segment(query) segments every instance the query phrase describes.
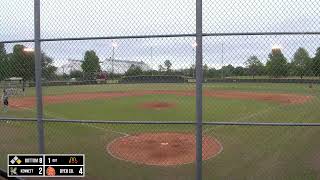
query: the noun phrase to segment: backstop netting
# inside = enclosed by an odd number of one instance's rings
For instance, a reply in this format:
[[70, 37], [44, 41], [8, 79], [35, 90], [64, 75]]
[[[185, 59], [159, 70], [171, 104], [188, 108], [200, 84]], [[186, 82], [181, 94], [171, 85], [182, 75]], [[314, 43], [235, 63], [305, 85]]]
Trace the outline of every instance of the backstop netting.
[[4, 89], [8, 94], [10, 96], [24, 96], [25, 94], [26, 82], [22, 79], [24, 78], [15, 77], [13, 78], [9, 78], [4, 80], [0, 82], [0, 86], [3, 92]]

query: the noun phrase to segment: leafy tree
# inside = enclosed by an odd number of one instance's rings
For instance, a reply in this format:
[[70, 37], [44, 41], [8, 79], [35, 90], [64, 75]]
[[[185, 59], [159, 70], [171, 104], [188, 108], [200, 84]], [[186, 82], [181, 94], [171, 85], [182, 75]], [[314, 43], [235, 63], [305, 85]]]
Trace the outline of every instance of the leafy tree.
[[55, 79], [57, 78], [56, 71], [57, 71], [57, 67], [56, 67], [52, 65], [53, 63], [53, 59], [45, 54], [43, 52], [42, 57], [42, 77], [46, 79]]
[[309, 54], [306, 49], [300, 47], [295, 53], [294, 56], [291, 67], [292, 72], [293, 70], [293, 75], [297, 75], [300, 76], [301, 80], [305, 75], [309, 75], [311, 74], [310, 69], [312, 65], [312, 61], [309, 55]]
[[219, 70], [222, 77], [222, 78], [230, 76], [233, 76], [234, 75], [234, 71], [235, 69], [230, 63], [228, 66], [224, 66]]
[[64, 73], [63, 74], [59, 76], [59, 74], [57, 78], [60, 80], [66, 80], [70, 78], [68, 74]]
[[70, 78], [82, 79], [83, 77], [83, 72], [79, 70], [74, 70], [70, 72]]
[[212, 78], [219, 77], [219, 71], [214, 68], [210, 68], [208, 71], [208, 78]]
[[6, 50], [3, 43], [0, 43], [0, 60], [2, 60], [6, 58]]
[[161, 65], [159, 65], [158, 68], [160, 73], [164, 71], [165, 68]]
[[169, 61], [171, 60], [167, 60], [164, 62], [165, 68], [166, 66], [166, 71], [169, 72], [172, 65], [173, 64]]
[[208, 77], [208, 74], [209, 68], [207, 64], [206, 63], [203, 67], [203, 76], [204, 78]]
[[257, 75], [261, 74], [262, 68], [263, 70], [263, 65], [261, 61], [259, 60], [257, 56], [250, 56], [245, 63], [246, 68], [247, 67], [250, 74], [253, 78], [254, 79], [256, 75]]
[[243, 67], [239, 66], [235, 68], [233, 72], [234, 75], [237, 76], [246, 76], [247, 74], [247, 69]]
[[8, 67], [7, 60], [7, 56], [5, 48], [3, 43], [0, 43], [0, 80], [2, 80], [6, 78], [7, 78], [8, 71], [7, 67], [8, 69], [7, 65]]
[[96, 54], [95, 51], [91, 50], [92, 51], [86, 51], [85, 53], [84, 60], [81, 65], [81, 67], [86, 76], [85, 78], [88, 79], [92, 80], [95, 79], [96, 75], [95, 74], [99, 72], [100, 72], [101, 68], [100, 65], [99, 58]]
[[143, 71], [140, 66], [135, 66], [137, 65], [132, 64], [128, 70], [126, 71], [125, 75], [128, 76], [133, 76], [142, 75], [143, 73]]
[[287, 60], [284, 56], [280, 49], [273, 49], [271, 53], [269, 54], [269, 58], [266, 65], [269, 76], [278, 78], [279, 77], [283, 76], [287, 76], [288, 70], [288, 64]]
[[[35, 80], [35, 63], [34, 52], [24, 52], [25, 46], [18, 44], [13, 47], [13, 51], [12, 53], [8, 55], [7, 63], [7, 68], [9, 72], [8, 71], [7, 77], [21, 77], [25, 80]], [[46, 54], [42, 53], [41, 56], [41, 60], [42, 76], [47, 79], [53, 78], [57, 78], [56, 73], [57, 68], [53, 64], [53, 59], [46, 55]]]
[[196, 78], [196, 68], [195, 70], [196, 66], [195, 68], [196, 65], [194, 64], [193, 63], [189, 69], [188, 76], [195, 78]]
[[320, 78], [320, 47], [318, 48], [317, 48], [315, 56], [313, 59], [312, 67], [313, 73], [315, 76], [319, 76]]
[[10, 53], [9, 60], [9, 62], [10, 76], [22, 77], [25, 80], [34, 80], [35, 78], [35, 64], [34, 53], [32, 52], [25, 52], [24, 50], [25, 46], [18, 44], [13, 47], [13, 51], [11, 55]]
[[147, 70], [143, 72], [143, 75], [159, 75], [159, 72], [156, 70]]

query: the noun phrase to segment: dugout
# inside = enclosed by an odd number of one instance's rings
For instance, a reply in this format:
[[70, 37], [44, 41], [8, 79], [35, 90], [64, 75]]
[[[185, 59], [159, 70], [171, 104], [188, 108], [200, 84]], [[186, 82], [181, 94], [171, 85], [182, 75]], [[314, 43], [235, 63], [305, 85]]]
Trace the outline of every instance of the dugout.
[[8, 92], [9, 96], [17, 96], [24, 95], [25, 90], [26, 86], [26, 83], [22, 77], [10, 77], [12, 78], [8, 78], [1, 82], [1, 89], [5, 89]]

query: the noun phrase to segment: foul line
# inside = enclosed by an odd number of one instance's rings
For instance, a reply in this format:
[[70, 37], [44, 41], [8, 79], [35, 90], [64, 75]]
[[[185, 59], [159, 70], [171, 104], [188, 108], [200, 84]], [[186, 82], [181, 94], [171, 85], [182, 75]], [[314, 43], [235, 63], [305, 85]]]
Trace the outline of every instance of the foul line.
[[[82, 123], [78, 123], [81, 125], [86, 126], [93, 128], [94, 128], [108, 132], [110, 132], [118, 134], [125, 135], [125, 136], [129, 135], [129, 134], [121, 132], [108, 129], [97, 126], [90, 124], [84, 123], [86, 124]], [[63, 117], [63, 116], [55, 114], [55, 113], [45, 110], [43, 111], [45, 115], [47, 115], [52, 116], [58, 118], [65, 119], [67, 119]], [[36, 112], [36, 110], [32, 108], [22, 107], [18, 107], [25, 110], [29, 110], [35, 112]]]
[[[121, 132], [108, 129], [93, 125], [85, 123], [86, 124], [82, 123], [78, 123], [81, 125], [94, 128], [102, 130], [108, 132], [110, 132], [123, 135], [129, 135], [126, 133]], [[58, 116], [54, 113], [50, 112], [46, 110], [44, 112], [45, 114], [53, 116], [57, 118], [65, 119], [67, 119], [61, 116]]]

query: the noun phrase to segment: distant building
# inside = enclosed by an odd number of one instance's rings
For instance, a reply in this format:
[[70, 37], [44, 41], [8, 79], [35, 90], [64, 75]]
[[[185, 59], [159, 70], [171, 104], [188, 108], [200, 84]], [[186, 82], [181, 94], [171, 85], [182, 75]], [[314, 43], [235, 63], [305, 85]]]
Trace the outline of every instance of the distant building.
[[113, 59], [109, 58], [107, 59], [101, 63], [101, 68], [104, 70], [108, 72], [113, 72], [118, 74], [122, 74], [126, 72], [131, 66], [132, 65], [134, 65], [139, 67], [144, 71], [146, 71], [151, 70], [150, 66], [144, 62], [142, 61], [133, 61], [125, 60]]
[[[123, 74], [129, 69], [132, 64], [139, 67], [144, 71], [152, 70], [149, 65], [142, 61], [136, 61], [122, 60], [109, 58], [105, 60], [100, 62], [100, 64], [102, 72], [106, 72], [108, 74], [113, 72], [114, 73], [119, 74]], [[71, 71], [79, 70], [81, 71], [82, 70], [81, 65], [83, 61], [84, 60], [79, 60], [69, 59], [66, 64], [62, 65], [59, 69], [60, 74], [70, 74]]]

